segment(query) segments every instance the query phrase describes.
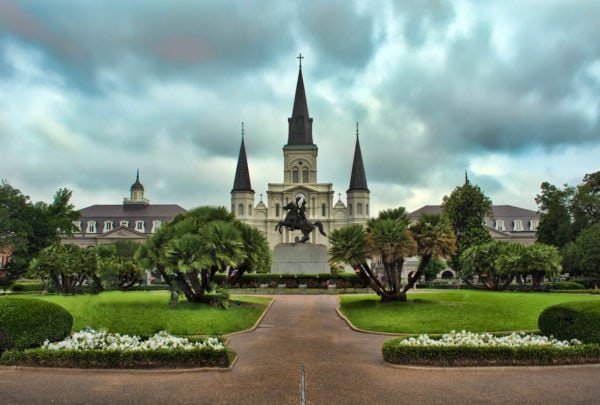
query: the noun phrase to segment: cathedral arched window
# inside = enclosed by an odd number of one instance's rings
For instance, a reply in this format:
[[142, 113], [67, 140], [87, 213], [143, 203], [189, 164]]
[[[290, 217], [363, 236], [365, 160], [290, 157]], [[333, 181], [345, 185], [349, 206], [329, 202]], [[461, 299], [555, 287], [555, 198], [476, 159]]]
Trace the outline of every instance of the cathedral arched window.
[[348, 204], [348, 209], [349, 215], [353, 215], [353, 209], [352, 204]]
[[275, 206], [275, 215], [278, 219], [280, 216], [280, 205], [278, 202]]
[[363, 213], [363, 208], [362, 203], [357, 203], [357, 215], [362, 215]]
[[248, 215], [251, 216], [252, 214], [252, 205], [250, 204], [248, 204]]
[[298, 167], [293, 167], [292, 172], [292, 182], [295, 183], [299, 183], [299, 171]]
[[304, 133], [304, 117], [301, 115], [300, 115], [296, 118], [295, 125], [295, 131], [297, 134], [301, 134]]
[[244, 214], [244, 206], [243, 204], [239, 204], [238, 207], [238, 215], [243, 216]]
[[304, 183], [308, 183], [309, 181], [309, 171], [307, 167], [304, 167], [302, 170], [302, 182]]
[[326, 204], [323, 203], [321, 207], [322, 210], [321, 215], [321, 216], [326, 217], [327, 215], [327, 208]]

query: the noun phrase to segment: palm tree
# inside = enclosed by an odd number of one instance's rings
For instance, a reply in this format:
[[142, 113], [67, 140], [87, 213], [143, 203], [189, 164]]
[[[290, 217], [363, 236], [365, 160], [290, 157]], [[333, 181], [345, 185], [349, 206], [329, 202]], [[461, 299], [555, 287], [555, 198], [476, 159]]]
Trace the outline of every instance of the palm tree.
[[410, 231], [417, 245], [417, 252], [421, 259], [416, 272], [409, 279], [403, 290], [405, 292], [414, 287], [415, 282], [424, 274], [425, 269], [433, 257], [438, 258], [440, 257], [445, 258], [452, 257], [456, 249], [456, 238], [449, 220], [444, 216], [440, 214], [423, 214], [419, 220], [410, 227]]
[[243, 274], [249, 271], [264, 272], [269, 272], [271, 267], [272, 257], [268, 242], [264, 234], [255, 228], [242, 222], [236, 221], [234, 226], [239, 230], [243, 244], [243, 250], [245, 257], [238, 265], [235, 274], [230, 277], [229, 284], [235, 284], [241, 282]]
[[389, 290], [381, 299], [388, 298], [393, 301], [397, 299], [406, 300], [405, 293], [400, 291], [400, 279], [405, 257], [414, 255], [416, 251], [416, 244], [411, 234], [408, 229], [407, 222], [400, 218], [396, 219], [389, 218], [383, 219], [379, 218], [370, 220], [368, 224], [369, 244], [372, 252], [378, 254], [381, 259], [387, 278]]

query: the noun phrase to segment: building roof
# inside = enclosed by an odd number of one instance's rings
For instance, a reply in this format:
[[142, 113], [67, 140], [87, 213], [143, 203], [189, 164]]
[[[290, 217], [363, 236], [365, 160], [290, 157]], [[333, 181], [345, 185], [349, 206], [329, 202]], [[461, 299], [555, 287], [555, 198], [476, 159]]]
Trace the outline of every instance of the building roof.
[[[539, 214], [535, 211], [509, 205], [492, 205], [493, 218], [510, 219], [525, 219], [523, 218], [535, 219], [539, 219]], [[409, 218], [413, 219], [417, 219], [424, 214], [436, 214], [441, 212], [441, 205], [426, 205], [413, 212], [408, 214]]]
[[301, 68], [300, 66], [298, 77], [296, 90], [293, 107], [292, 116], [288, 120], [289, 127], [288, 134], [288, 141], [287, 145], [313, 145], [312, 130], [312, 119], [309, 115], [305, 90], [303, 81], [303, 77]]
[[82, 220], [98, 218], [157, 218], [171, 218], [179, 214], [186, 212], [186, 210], [175, 204], [163, 204], [141, 205], [126, 205], [121, 204], [117, 205], [93, 205], [79, 210]]
[[369, 191], [367, 184], [366, 176], [364, 167], [360, 145], [359, 141], [358, 128], [358, 123], [357, 125], [356, 142], [351, 174], [350, 178], [350, 182], [348, 191]]
[[249, 191], [253, 192], [251, 185], [248, 165], [245, 144], [244, 136], [242, 134], [242, 139], [239, 153], [236, 171], [234, 181], [232, 192], [237, 191]]

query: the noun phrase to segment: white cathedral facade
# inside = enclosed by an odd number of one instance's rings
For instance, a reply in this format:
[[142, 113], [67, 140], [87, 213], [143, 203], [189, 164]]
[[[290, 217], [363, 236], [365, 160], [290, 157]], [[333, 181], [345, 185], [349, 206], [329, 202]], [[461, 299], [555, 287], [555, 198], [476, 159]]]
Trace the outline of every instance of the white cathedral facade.
[[[282, 227], [282, 233], [275, 230], [276, 225], [285, 218], [286, 213], [282, 208], [300, 196], [306, 201], [306, 216], [310, 222], [321, 222], [327, 235], [336, 229], [352, 224], [366, 224], [370, 216], [370, 192], [367, 186], [367, 182], [357, 130], [353, 164], [350, 174], [349, 188], [346, 192], [346, 205], [338, 198], [336, 202], [332, 183], [319, 182], [318, 173], [318, 148], [313, 139], [312, 127], [313, 121], [309, 114], [301, 67], [300, 66], [292, 114], [288, 121], [288, 141], [283, 147], [283, 158], [282, 182], [268, 184], [266, 203], [261, 198], [257, 205], [251, 184], [244, 139], [243, 134], [231, 196], [231, 210], [238, 219], [259, 229], [266, 235], [272, 249], [280, 243], [295, 243], [302, 235], [300, 231], [291, 231]], [[328, 238], [322, 235], [316, 230], [311, 233], [309, 242], [329, 246]]]

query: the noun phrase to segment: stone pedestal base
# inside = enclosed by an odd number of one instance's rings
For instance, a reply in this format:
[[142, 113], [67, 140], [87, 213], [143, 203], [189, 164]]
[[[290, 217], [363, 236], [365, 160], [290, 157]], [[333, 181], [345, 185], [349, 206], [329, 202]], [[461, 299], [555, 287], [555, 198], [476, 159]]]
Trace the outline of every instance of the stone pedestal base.
[[309, 244], [311, 243], [302, 244], [282, 243], [275, 246], [274, 251], [274, 258], [271, 272], [281, 274], [309, 274], [330, 273], [328, 261], [327, 246], [320, 244]]

